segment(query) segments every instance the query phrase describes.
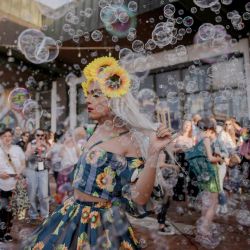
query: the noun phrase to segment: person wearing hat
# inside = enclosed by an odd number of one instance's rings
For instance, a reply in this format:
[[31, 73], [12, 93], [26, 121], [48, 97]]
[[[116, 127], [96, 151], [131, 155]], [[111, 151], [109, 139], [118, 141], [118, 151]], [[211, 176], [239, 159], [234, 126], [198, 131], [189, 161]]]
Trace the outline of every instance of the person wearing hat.
[[0, 200], [1, 204], [0, 213], [0, 221], [1, 225], [0, 230], [0, 241], [11, 242], [13, 239], [10, 233], [12, 225], [12, 214], [11, 207], [9, 207], [10, 198], [12, 197], [12, 194], [16, 187], [17, 181], [18, 178], [23, 171], [25, 167], [25, 156], [21, 148], [16, 145], [12, 145], [13, 138], [13, 134], [10, 128], [5, 127], [5, 125], [1, 125], [0, 128]]

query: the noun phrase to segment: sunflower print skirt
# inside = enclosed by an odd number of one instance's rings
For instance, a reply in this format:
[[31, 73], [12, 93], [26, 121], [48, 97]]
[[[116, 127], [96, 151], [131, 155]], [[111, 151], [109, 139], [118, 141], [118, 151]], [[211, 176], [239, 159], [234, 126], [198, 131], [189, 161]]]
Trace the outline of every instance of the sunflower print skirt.
[[72, 197], [65, 201], [63, 205], [59, 206], [53, 214], [40, 226], [36, 230], [28, 239], [22, 242], [21, 249], [30, 250], [38, 250], [42, 249], [47, 250], [68, 250], [98, 250], [102, 249], [113, 250], [127, 250], [140, 249], [139, 244], [134, 235], [133, 230], [128, 221], [122, 209], [120, 208], [119, 203], [115, 205], [110, 202], [101, 203], [83, 202], [76, 200]]

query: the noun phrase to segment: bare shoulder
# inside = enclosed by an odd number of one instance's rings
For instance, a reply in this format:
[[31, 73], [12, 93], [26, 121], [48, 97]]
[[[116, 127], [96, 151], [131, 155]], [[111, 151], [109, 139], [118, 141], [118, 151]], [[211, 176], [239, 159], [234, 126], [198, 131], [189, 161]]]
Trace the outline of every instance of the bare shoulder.
[[141, 157], [141, 152], [139, 143], [133, 134], [129, 133], [125, 135], [122, 140], [123, 140], [122, 144], [124, 148], [125, 155], [130, 155], [137, 157]]

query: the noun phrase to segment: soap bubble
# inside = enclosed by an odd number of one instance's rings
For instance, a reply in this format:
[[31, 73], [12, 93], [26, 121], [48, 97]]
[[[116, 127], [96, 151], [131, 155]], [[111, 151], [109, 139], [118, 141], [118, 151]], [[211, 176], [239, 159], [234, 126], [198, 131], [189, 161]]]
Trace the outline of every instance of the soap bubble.
[[135, 40], [132, 44], [132, 49], [136, 52], [142, 52], [144, 49], [144, 43], [140, 40]]
[[15, 88], [15, 89], [11, 91], [9, 95], [8, 100], [12, 109], [17, 111], [21, 111], [26, 100], [30, 98], [29, 93], [27, 89], [23, 88]]
[[164, 11], [164, 16], [167, 18], [172, 17], [174, 15], [175, 11], [175, 6], [172, 4], [167, 4], [166, 6], [165, 4]]
[[132, 12], [137, 12], [138, 6], [137, 2], [133, 1], [130, 1], [128, 4], [128, 10]]
[[100, 13], [100, 17], [101, 21], [105, 24], [110, 24], [114, 23], [117, 19], [116, 13], [116, 9], [113, 6], [109, 5], [101, 9]]
[[213, 24], [209, 23], [204, 23], [206, 24], [202, 24], [199, 28], [198, 33], [200, 38], [205, 41], [208, 40], [213, 39], [215, 35], [215, 29]]
[[189, 27], [193, 25], [194, 21], [192, 17], [190, 16], [186, 16], [183, 20], [183, 24], [187, 27]]
[[18, 40], [18, 48], [25, 56], [29, 61], [35, 64], [39, 64], [52, 61], [58, 56], [59, 52], [59, 47], [56, 41], [52, 38], [45, 36], [41, 31], [33, 29], [26, 29], [19, 35]]
[[41, 43], [39, 43], [36, 47], [35, 53], [35, 57], [39, 60], [43, 62], [48, 62], [52, 61], [58, 56], [59, 52], [59, 48], [57, 43], [53, 38], [49, 37], [44, 37], [44, 38]]
[[32, 29], [26, 29], [19, 35], [18, 40], [18, 48], [20, 51], [24, 51], [28, 46], [34, 46], [38, 43], [42, 41], [45, 36], [40, 30]]
[[108, 5], [101, 9], [100, 14], [100, 18], [101, 20], [104, 24], [106, 29], [109, 33], [118, 37], [118, 38], [127, 36], [129, 34], [129, 30], [131, 27], [134, 28], [136, 27], [136, 18], [135, 13], [131, 12], [126, 6], [120, 5], [116, 5], [112, 4], [114, 5]]
[[93, 14], [93, 10], [91, 8], [87, 8], [84, 10], [85, 16], [85, 17], [90, 18]]
[[247, 4], [246, 2], [245, 9], [246, 11], [250, 12], [250, 2], [248, 2]]
[[102, 32], [98, 30], [96, 30], [91, 33], [91, 37], [94, 41], [98, 42], [102, 40], [103, 36]]
[[36, 118], [37, 113], [38, 114], [40, 119], [41, 113], [41, 108], [35, 100], [29, 99], [27, 100], [26, 100], [23, 106], [22, 112], [24, 116], [25, 119], [34, 118]]
[[193, 1], [198, 7], [203, 8], [209, 8], [213, 6], [219, 2], [219, 0], [193, 0]]
[[151, 39], [149, 39], [145, 45], [145, 49], [149, 50], [153, 50], [157, 47], [156, 46], [155, 42]]
[[234, 1], [232, 0], [221, 0], [221, 3], [225, 5], [229, 5]]
[[153, 90], [146, 88], [142, 89], [141, 89], [138, 94], [137, 99], [141, 102], [143, 102], [145, 100], [150, 100], [154, 101], [156, 97], [156, 93]]

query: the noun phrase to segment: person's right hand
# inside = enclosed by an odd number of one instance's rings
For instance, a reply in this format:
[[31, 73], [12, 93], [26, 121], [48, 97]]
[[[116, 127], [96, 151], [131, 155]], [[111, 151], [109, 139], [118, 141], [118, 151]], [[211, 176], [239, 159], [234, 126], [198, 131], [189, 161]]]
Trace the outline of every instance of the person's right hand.
[[10, 178], [9, 174], [5, 172], [0, 174], [0, 178], [5, 180], [6, 179]]

